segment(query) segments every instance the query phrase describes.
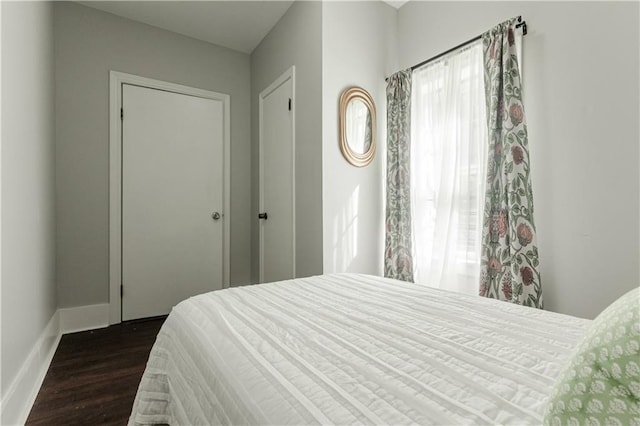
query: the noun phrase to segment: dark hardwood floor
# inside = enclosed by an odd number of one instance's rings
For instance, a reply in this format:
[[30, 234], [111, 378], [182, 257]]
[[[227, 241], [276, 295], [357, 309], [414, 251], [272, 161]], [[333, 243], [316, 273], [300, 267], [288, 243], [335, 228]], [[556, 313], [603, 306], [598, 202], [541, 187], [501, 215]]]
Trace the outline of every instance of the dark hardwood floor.
[[165, 319], [165, 317], [124, 323], [102, 329], [63, 335], [45, 379], [26, 423], [28, 425], [125, 425], [130, 414], [134, 398], [152, 346], [159, 330]]

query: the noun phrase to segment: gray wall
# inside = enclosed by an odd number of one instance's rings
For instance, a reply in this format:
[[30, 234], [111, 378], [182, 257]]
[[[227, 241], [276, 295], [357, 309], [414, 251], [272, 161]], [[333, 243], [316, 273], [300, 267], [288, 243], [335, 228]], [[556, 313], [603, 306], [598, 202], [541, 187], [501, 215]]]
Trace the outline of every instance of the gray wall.
[[[395, 71], [396, 43], [396, 9], [379, 1], [363, 1], [359, 2], [323, 2], [323, 73], [322, 77], [323, 105], [322, 123], [323, 127], [323, 167], [324, 273], [355, 272], [379, 275], [383, 274], [385, 173], [386, 141], [386, 111], [385, 76]], [[372, 163], [363, 168], [354, 167], [345, 160], [339, 148], [338, 112], [340, 93], [349, 86], [361, 86], [371, 94], [376, 105], [377, 115], [377, 151]]]
[[3, 396], [56, 310], [55, 264], [54, 247], [55, 232], [54, 215], [55, 206], [54, 187], [54, 101], [53, 12], [51, 3], [2, 2], [2, 45], [2, 127], [1, 180], [2, 226], [1, 319], [2, 371], [1, 392]]
[[108, 143], [109, 71], [114, 70], [228, 94], [231, 98], [231, 284], [244, 284], [250, 281], [250, 152], [249, 111], [250, 64], [248, 55], [203, 42], [73, 3], [55, 3], [56, 121], [57, 143], [56, 147], [57, 247], [57, 281], [60, 308], [108, 302], [108, 242], [109, 154]]
[[513, 16], [522, 15], [529, 25], [529, 33], [523, 40], [523, 92], [529, 132], [533, 185], [545, 307], [549, 310], [591, 318], [626, 291], [639, 285], [639, 131], [639, 6], [637, 2], [409, 2], [400, 9], [398, 16], [399, 68], [410, 66], [460, 43]]
[[294, 3], [251, 55], [251, 124], [252, 146], [252, 201], [251, 205], [252, 279], [258, 281], [259, 253], [258, 249], [259, 239], [257, 214], [259, 205], [258, 158], [258, 95], [293, 64], [296, 68], [295, 106], [296, 120], [295, 127], [296, 173], [296, 274], [300, 277], [322, 273], [322, 125], [321, 121], [322, 107], [322, 16], [321, 3], [303, 1]]

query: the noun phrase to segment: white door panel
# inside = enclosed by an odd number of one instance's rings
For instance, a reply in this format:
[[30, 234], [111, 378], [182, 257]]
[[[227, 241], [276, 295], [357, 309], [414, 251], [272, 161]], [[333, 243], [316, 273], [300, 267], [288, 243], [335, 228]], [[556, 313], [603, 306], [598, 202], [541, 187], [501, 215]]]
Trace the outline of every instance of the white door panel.
[[261, 232], [261, 282], [268, 282], [294, 278], [295, 271], [294, 264], [294, 200], [293, 135], [292, 128], [293, 112], [290, 108], [290, 101], [293, 96], [293, 78], [289, 78], [261, 99], [261, 213], [266, 211], [268, 218], [260, 220]]
[[216, 211], [223, 213], [223, 103], [219, 101], [124, 84], [122, 95], [124, 113], [122, 143], [122, 282], [123, 286], [122, 319], [126, 320], [167, 314], [175, 304], [191, 296], [223, 287], [223, 218], [214, 221], [211, 214]]

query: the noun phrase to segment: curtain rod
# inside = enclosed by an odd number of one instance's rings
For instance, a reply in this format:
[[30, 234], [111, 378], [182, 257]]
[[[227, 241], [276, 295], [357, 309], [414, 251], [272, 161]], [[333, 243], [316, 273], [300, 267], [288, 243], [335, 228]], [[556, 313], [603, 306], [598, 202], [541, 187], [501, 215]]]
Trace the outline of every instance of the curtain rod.
[[[412, 66], [411, 69], [412, 71], [438, 59], [469, 44], [470, 44], [482, 38], [482, 34], [481, 34], [454, 47], [433, 57]], [[518, 16], [518, 24], [516, 24], [516, 28], [522, 27], [522, 32], [523, 36], [527, 34], [527, 26], [526, 21], [522, 21], [521, 16]], [[388, 83], [389, 76], [384, 80]]]

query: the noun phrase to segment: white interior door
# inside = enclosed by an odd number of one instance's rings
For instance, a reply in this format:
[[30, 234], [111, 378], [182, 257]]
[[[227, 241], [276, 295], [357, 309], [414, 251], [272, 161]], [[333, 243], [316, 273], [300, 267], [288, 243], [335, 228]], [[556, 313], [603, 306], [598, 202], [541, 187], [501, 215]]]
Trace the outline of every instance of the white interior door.
[[280, 78], [260, 95], [260, 215], [267, 214], [266, 218], [257, 218], [260, 222], [260, 282], [267, 282], [295, 278], [295, 266], [294, 231], [295, 225], [294, 202], [294, 145], [293, 122], [293, 77], [292, 73]]
[[[127, 320], [168, 314], [173, 306], [191, 296], [223, 287], [223, 150], [223, 102], [132, 85], [122, 84], [123, 123], [122, 129], [122, 319]], [[220, 216], [216, 221], [214, 212], [219, 212]]]

